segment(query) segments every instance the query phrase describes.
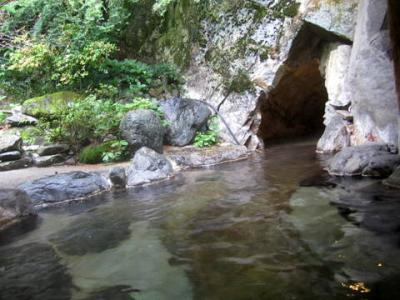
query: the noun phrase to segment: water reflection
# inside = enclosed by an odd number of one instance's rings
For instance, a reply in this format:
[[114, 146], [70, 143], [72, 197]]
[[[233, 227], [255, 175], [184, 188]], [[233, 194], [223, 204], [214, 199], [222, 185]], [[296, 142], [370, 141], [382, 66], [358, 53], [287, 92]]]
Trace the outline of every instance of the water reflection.
[[[299, 187], [299, 182], [319, 173], [321, 168], [309, 142], [274, 147], [262, 154], [255, 155], [249, 160], [201, 170], [189, 171], [178, 176], [173, 181], [104, 196], [95, 207], [78, 205], [45, 213], [38, 228], [15, 239], [0, 250], [39, 241], [54, 249], [63, 264], [58, 269], [66, 273], [73, 283], [70, 289], [71, 299], [94, 299], [104, 297], [111, 299], [331, 299], [397, 299], [399, 294], [397, 283], [400, 272], [400, 249], [392, 238], [398, 234], [383, 235], [345, 219], [330, 202], [336, 202], [353, 188], [341, 183], [324, 185], [320, 187]], [[4, 285], [7, 270], [1, 269], [4, 262], [0, 260], [0, 284]], [[40, 299], [40, 294], [30, 294], [28, 299]], [[12, 271], [18, 270], [17, 263]]]

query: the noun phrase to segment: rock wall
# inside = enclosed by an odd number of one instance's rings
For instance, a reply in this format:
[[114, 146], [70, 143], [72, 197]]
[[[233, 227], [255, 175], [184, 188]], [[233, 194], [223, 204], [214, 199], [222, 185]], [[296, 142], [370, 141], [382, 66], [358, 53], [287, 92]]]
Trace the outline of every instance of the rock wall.
[[[350, 145], [358, 145], [370, 141], [398, 143], [398, 105], [396, 100], [393, 65], [388, 27], [386, 0], [238, 0], [234, 1], [222, 0], [197, 1], [193, 0], [177, 0], [162, 19], [149, 23], [141, 33], [141, 48], [136, 52], [150, 60], [175, 62], [185, 70], [186, 84], [184, 96], [208, 101], [223, 115], [239, 142], [251, 149], [263, 147], [263, 142], [276, 137], [293, 137], [305, 134], [317, 133], [323, 123], [326, 127], [317, 149], [324, 152], [335, 151]], [[233, 140], [221, 122], [221, 136], [229, 142]]]

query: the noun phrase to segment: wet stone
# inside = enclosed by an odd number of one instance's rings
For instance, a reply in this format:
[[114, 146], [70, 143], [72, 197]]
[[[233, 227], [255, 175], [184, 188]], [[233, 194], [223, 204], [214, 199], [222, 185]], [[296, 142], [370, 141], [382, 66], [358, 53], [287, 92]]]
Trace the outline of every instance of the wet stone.
[[115, 167], [110, 170], [109, 175], [110, 180], [114, 188], [120, 189], [126, 187], [127, 179], [125, 168], [121, 167]]
[[32, 166], [32, 162], [31, 158], [27, 157], [25, 157], [18, 160], [5, 162], [0, 163], [0, 171], [6, 171], [25, 168]]
[[110, 209], [99, 209], [78, 217], [74, 222], [62, 230], [50, 236], [50, 241], [55, 244], [58, 250], [68, 255], [76, 255], [81, 256], [90, 253], [98, 253], [118, 246], [120, 242], [129, 238], [130, 234], [129, 226], [131, 222], [129, 218], [123, 215], [123, 212]]
[[71, 296], [72, 279], [67, 272], [67, 268], [61, 264], [61, 261], [54, 250], [50, 245], [33, 243], [11, 248], [0, 248], [0, 299], [15, 300], [69, 300]]
[[21, 157], [21, 152], [19, 151], [11, 151], [9, 152], [1, 153], [0, 156], [0, 162], [12, 161], [19, 160]]

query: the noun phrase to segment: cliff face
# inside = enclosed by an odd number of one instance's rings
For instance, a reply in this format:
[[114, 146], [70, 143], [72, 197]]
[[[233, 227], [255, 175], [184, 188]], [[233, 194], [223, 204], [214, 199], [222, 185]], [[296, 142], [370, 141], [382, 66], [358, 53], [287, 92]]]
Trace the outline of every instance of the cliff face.
[[[164, 18], [148, 22], [140, 33], [140, 46], [135, 53], [150, 60], [174, 61], [186, 71], [186, 96], [205, 100], [218, 108], [241, 143], [253, 149], [274, 138], [292, 137], [310, 134], [322, 134], [325, 125], [326, 129], [318, 145], [320, 151], [336, 151], [346, 146], [362, 144], [368, 141], [375, 141], [398, 144], [398, 106], [396, 98], [394, 74], [388, 21], [386, 0], [272, 0], [234, 1], [220, 0], [208, 1], [180, 0], [170, 7]], [[222, 135], [227, 141], [232, 140], [221, 124]]]

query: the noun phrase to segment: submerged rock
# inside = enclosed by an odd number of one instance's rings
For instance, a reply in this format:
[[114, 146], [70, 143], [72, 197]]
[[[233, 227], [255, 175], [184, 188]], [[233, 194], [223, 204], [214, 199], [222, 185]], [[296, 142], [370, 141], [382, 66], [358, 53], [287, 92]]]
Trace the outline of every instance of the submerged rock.
[[178, 98], [174, 98], [162, 101], [161, 100], [160, 105], [164, 113], [165, 118], [168, 123], [168, 125], [165, 136], [165, 142], [170, 145], [177, 146], [185, 146], [191, 143], [195, 136], [196, 132], [206, 125], [207, 120], [211, 114], [211, 112], [207, 105], [195, 100]]
[[131, 165], [127, 171], [128, 180], [127, 182], [128, 186], [134, 186], [143, 184], [148, 183], [153, 181], [165, 179], [173, 174], [173, 168], [171, 164], [165, 156], [156, 152], [148, 148], [144, 147], [136, 152]]
[[17, 222], [26, 217], [35, 215], [35, 214], [31, 200], [25, 192], [19, 190], [9, 189], [0, 189], [0, 229], [3, 229]]
[[35, 205], [48, 204], [54, 204], [70, 200], [80, 199], [94, 195], [109, 189], [109, 184], [105, 178], [96, 173], [89, 173], [78, 171], [77, 172], [73, 172], [55, 175], [36, 180], [20, 185], [19, 188], [27, 193], [31, 198]]
[[138, 109], [140, 110], [129, 111], [124, 117], [121, 122], [120, 127], [122, 137], [128, 142], [132, 151], [135, 152], [142, 147], [147, 147], [161, 153], [163, 152], [163, 144], [164, 128], [159, 117], [152, 110]]
[[128, 215], [124, 215], [124, 212], [113, 209], [98, 209], [80, 216], [72, 223], [58, 232], [50, 236], [50, 241], [55, 244], [58, 250], [69, 255], [84, 255], [88, 253], [95, 253], [116, 247], [122, 241], [126, 239], [130, 236], [130, 231], [129, 227], [131, 220]]
[[327, 170], [331, 175], [342, 176], [357, 176], [359, 175], [375, 177], [388, 177], [399, 164], [400, 166], [400, 156], [392, 153], [393, 152], [391, 148], [384, 144], [369, 143], [364, 145], [345, 148], [334, 156], [329, 162]]
[[120, 285], [118, 286], [109, 287], [98, 291], [92, 292], [89, 297], [88, 297], [83, 300], [111, 300], [109, 299], [116, 300], [134, 300], [136, 299], [129, 295], [130, 293], [139, 291], [137, 289], [133, 289], [129, 286], [124, 285]]
[[13, 151], [19, 151], [21, 147], [22, 140], [19, 136], [15, 134], [9, 133], [6, 131], [0, 131], [0, 153], [8, 152]]
[[229, 145], [231, 146], [214, 147], [206, 149], [201, 149], [193, 147], [184, 147], [186, 148], [171, 151], [168, 155], [176, 164], [182, 167], [199, 167], [219, 164], [225, 162], [237, 160], [246, 157], [248, 154], [248, 149], [244, 146], [237, 146]]
[[400, 167], [397, 167], [393, 173], [390, 177], [383, 181], [383, 184], [389, 187], [400, 189]]
[[72, 280], [68, 273], [67, 268], [61, 264], [61, 260], [51, 246], [44, 244], [32, 243], [10, 248], [0, 248], [0, 299], [27, 300], [67, 300], [71, 299]]

